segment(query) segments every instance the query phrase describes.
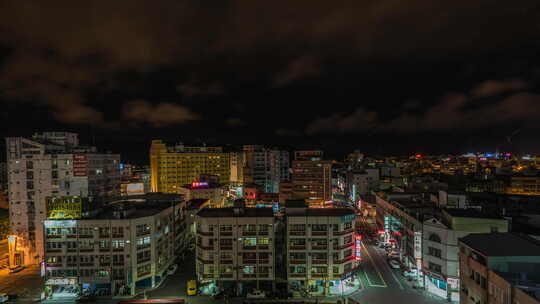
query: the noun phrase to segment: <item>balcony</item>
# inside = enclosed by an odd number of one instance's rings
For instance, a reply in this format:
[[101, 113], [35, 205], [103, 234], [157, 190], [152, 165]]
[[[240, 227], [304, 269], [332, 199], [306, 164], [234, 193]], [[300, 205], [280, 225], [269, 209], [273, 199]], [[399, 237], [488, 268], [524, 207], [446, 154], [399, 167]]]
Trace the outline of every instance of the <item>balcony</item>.
[[94, 252], [94, 248], [81, 248], [80, 247], [79, 252]]
[[270, 262], [270, 260], [269, 259], [265, 259], [263, 260], [259, 260], [259, 264], [269, 264]]
[[294, 274], [289, 274], [289, 277], [296, 278], [302, 278], [306, 277], [306, 274], [304, 273], [292, 273]]
[[110, 238], [110, 234], [99, 234], [99, 238]]
[[233, 276], [233, 274], [231, 273], [223, 273], [225, 274], [220, 274], [220, 278], [232, 278]]
[[244, 264], [256, 264], [257, 262], [257, 260], [255, 259], [243, 259], [242, 262]]
[[214, 274], [204, 274], [202, 275], [203, 279], [212, 279], [214, 278]]
[[78, 238], [94, 238], [93, 234], [86, 234], [84, 235], [79, 235]]
[[47, 235], [46, 238], [49, 239], [58, 239], [62, 238], [62, 235], [54, 234], [56, 235]]
[[79, 266], [84, 267], [93, 267], [94, 265], [94, 263], [92, 262], [81, 262], [79, 265]]
[[327, 234], [327, 231], [312, 231], [311, 234], [313, 236], [327, 236], [328, 232]]
[[122, 238], [125, 236], [122, 234], [112, 234], [112, 238]]
[[[204, 246], [200, 244], [197, 244], [197, 248], [198, 247], [203, 250], [214, 250], [214, 247], [212, 246]], [[232, 250], [232, 247], [231, 248]]]
[[290, 246], [290, 250], [306, 250], [306, 246], [304, 245], [300, 246]]
[[152, 259], [149, 257], [148, 257], [141, 259], [137, 259], [137, 264], [140, 264], [145, 263], [150, 261]]
[[327, 274], [325, 273], [312, 273], [311, 276], [313, 278], [322, 278], [327, 276]]
[[290, 230], [289, 235], [298, 236], [305, 236], [306, 234], [306, 232], [304, 231], [291, 231]]
[[333, 263], [334, 264], [341, 264], [346, 263], [346, 262], [351, 260], [355, 258], [352, 256], [348, 256], [350, 257], [347, 257], [341, 260], [336, 260], [338, 261], [334, 260]]
[[220, 264], [233, 264], [233, 260], [222, 260], [221, 259]]
[[242, 274], [242, 278], [256, 278], [257, 276], [257, 274]]
[[124, 266], [125, 265], [124, 262], [113, 262], [113, 266]]
[[99, 252], [109, 252], [110, 250], [110, 248], [99, 248]]
[[113, 248], [113, 252], [123, 252], [124, 251], [124, 247], [120, 247], [116, 248]]
[[312, 245], [311, 248], [313, 250], [327, 250], [328, 248], [328, 246], [326, 245]]
[[257, 248], [257, 246], [243, 246], [242, 249], [245, 250], [256, 250]]
[[203, 236], [207, 236], [209, 237], [214, 236], [214, 232], [213, 232], [197, 231], [197, 234], [199, 234]]
[[69, 253], [73, 253], [77, 251], [77, 249], [75, 248], [68, 248], [67, 251]]
[[219, 248], [221, 249], [219, 250], [232, 250], [232, 245], [228, 246], [223, 246], [222, 244]]
[[151, 233], [150, 230], [147, 230], [143, 231], [138, 231], [136, 234], [137, 237], [148, 235], [152, 234]]
[[295, 265], [300, 264], [306, 264], [306, 260], [291, 260], [290, 259], [289, 264]]
[[222, 231], [221, 233], [220, 231], [220, 236], [231, 236], [233, 235], [232, 231], [226, 232]]
[[260, 236], [265, 236], [269, 235], [269, 232], [267, 231], [259, 231], [258, 234]]
[[106, 266], [107, 266], [107, 267], [111, 265], [111, 263], [109, 262], [100, 262], [99, 265], [103, 267]]
[[49, 267], [62, 267], [62, 263], [46, 263], [46, 266]]
[[77, 265], [77, 263], [69, 263], [68, 261], [67, 266], [68, 267], [76, 267]]
[[76, 239], [77, 237], [77, 235], [75, 234], [70, 234], [66, 235], [66, 238], [71, 238]]
[[328, 264], [328, 260], [326, 259], [312, 259], [312, 264]]
[[242, 231], [242, 235], [245, 236], [256, 236], [257, 234], [257, 232], [255, 231]]
[[270, 248], [269, 245], [258, 245], [258, 249], [263, 250], [268, 250]]
[[270, 273], [259, 273], [258, 272], [257, 277], [262, 278], [268, 278], [270, 277]]
[[353, 246], [355, 244], [352, 242], [350, 243], [338, 246], [333, 246], [333, 249], [336, 250], [342, 250]]
[[49, 253], [58, 253], [62, 252], [62, 250], [60, 247], [59, 249], [57, 248], [55, 249], [46, 249], [46, 252]]
[[137, 250], [140, 250], [148, 248], [152, 245], [150, 244], [145, 244], [143, 245], [137, 245]]
[[197, 258], [197, 260], [203, 264], [214, 264], [214, 261], [210, 260], [205, 260], [201, 258]]
[[352, 228], [349, 229], [340, 231], [334, 231], [333, 234], [335, 236], [339, 236], [352, 233], [354, 232], [354, 229]]

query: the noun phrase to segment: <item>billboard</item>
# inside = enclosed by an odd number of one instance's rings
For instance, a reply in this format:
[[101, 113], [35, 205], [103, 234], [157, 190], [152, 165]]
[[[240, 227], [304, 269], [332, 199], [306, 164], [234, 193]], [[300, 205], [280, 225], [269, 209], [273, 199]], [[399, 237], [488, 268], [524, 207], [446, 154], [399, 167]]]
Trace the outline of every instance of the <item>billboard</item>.
[[128, 183], [126, 187], [126, 193], [128, 196], [131, 195], [136, 195], [145, 194], [144, 188], [144, 184], [142, 183]]
[[76, 177], [82, 177], [87, 176], [88, 166], [87, 154], [74, 154], [73, 157], [73, 175]]
[[75, 196], [65, 196], [61, 197], [46, 197], [46, 203], [47, 219], [74, 219], [81, 218], [82, 214], [83, 200], [81, 197]]

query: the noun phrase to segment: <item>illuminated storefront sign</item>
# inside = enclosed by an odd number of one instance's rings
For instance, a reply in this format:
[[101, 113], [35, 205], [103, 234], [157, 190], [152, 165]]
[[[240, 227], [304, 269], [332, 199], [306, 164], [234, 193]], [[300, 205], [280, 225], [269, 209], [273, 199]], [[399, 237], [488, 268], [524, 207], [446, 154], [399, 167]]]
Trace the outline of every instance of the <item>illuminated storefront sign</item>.
[[77, 221], [73, 220], [45, 220], [44, 223], [45, 228], [71, 228], [76, 226]]
[[357, 260], [361, 260], [361, 254], [362, 236], [360, 235], [356, 235], [355, 238], [355, 259]]
[[75, 278], [58, 278], [54, 279], [49, 279], [46, 281], [46, 285], [74, 285], [77, 283], [77, 279]]
[[354, 221], [356, 216], [355, 214], [351, 214], [349, 215], [341, 216], [340, 218], [341, 222], [345, 222]]
[[46, 201], [47, 219], [74, 219], [82, 217], [82, 210], [83, 198], [76, 196], [64, 196], [60, 197], [47, 197]]
[[202, 181], [194, 181], [192, 184], [192, 188], [198, 189], [203, 188], [208, 188], [209, 186], [208, 182]]
[[87, 156], [84, 154], [74, 154], [73, 157], [73, 176], [78, 177], [82, 177], [87, 176], [88, 167], [88, 163]]

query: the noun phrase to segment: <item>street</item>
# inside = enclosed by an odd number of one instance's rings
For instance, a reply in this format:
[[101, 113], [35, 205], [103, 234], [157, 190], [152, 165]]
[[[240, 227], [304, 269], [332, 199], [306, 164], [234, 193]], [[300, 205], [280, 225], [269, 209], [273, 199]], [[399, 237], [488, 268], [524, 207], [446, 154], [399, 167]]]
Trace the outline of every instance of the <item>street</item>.
[[0, 270], [0, 293], [15, 294], [18, 298], [18, 302], [26, 302], [34, 300], [39, 300], [42, 289], [43, 282], [39, 272], [40, 271], [39, 266], [31, 266], [17, 273], [10, 274], [8, 269], [4, 269]]
[[399, 299], [399, 303], [412, 304], [437, 304], [448, 303], [446, 300], [430, 296], [421, 290], [413, 289], [411, 282], [408, 282], [399, 270], [391, 269], [387, 262], [386, 254], [384, 250], [370, 245], [362, 245], [362, 261], [361, 268], [358, 273], [363, 283], [364, 289], [352, 295], [352, 299], [362, 304], [366, 303], [375, 304], [392, 303]]

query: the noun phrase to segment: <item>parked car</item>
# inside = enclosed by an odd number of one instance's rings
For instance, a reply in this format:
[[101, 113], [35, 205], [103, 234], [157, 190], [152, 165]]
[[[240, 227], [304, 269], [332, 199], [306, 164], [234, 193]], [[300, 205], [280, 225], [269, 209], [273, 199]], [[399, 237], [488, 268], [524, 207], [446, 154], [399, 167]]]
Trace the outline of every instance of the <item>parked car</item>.
[[170, 266], [169, 267], [167, 271], [169, 275], [171, 275], [175, 273], [178, 267], [178, 265], [176, 264], [174, 264]]
[[265, 298], [265, 294], [264, 292], [260, 290], [254, 289], [245, 296], [248, 298]]
[[408, 278], [416, 278], [416, 273], [414, 271], [410, 270], [407, 270], [403, 271], [402, 275]]
[[187, 283], [187, 295], [189, 296], [198, 294], [197, 293], [197, 284], [196, 280], [189, 280]]
[[23, 270], [24, 269], [26, 268], [23, 266], [17, 266], [17, 267], [10, 269], [10, 274], [19, 272]]
[[224, 299], [225, 296], [224, 292], [223, 293], [222, 291], [217, 293], [213, 295], [212, 294], [212, 298], [215, 300], [220, 300]]
[[9, 298], [8, 294], [4, 293], [0, 293], [0, 303], [4, 303], [8, 301], [9, 299]]
[[389, 259], [388, 262], [391, 268], [396, 269], [400, 269], [401, 267], [400, 263], [397, 261], [393, 259]]

